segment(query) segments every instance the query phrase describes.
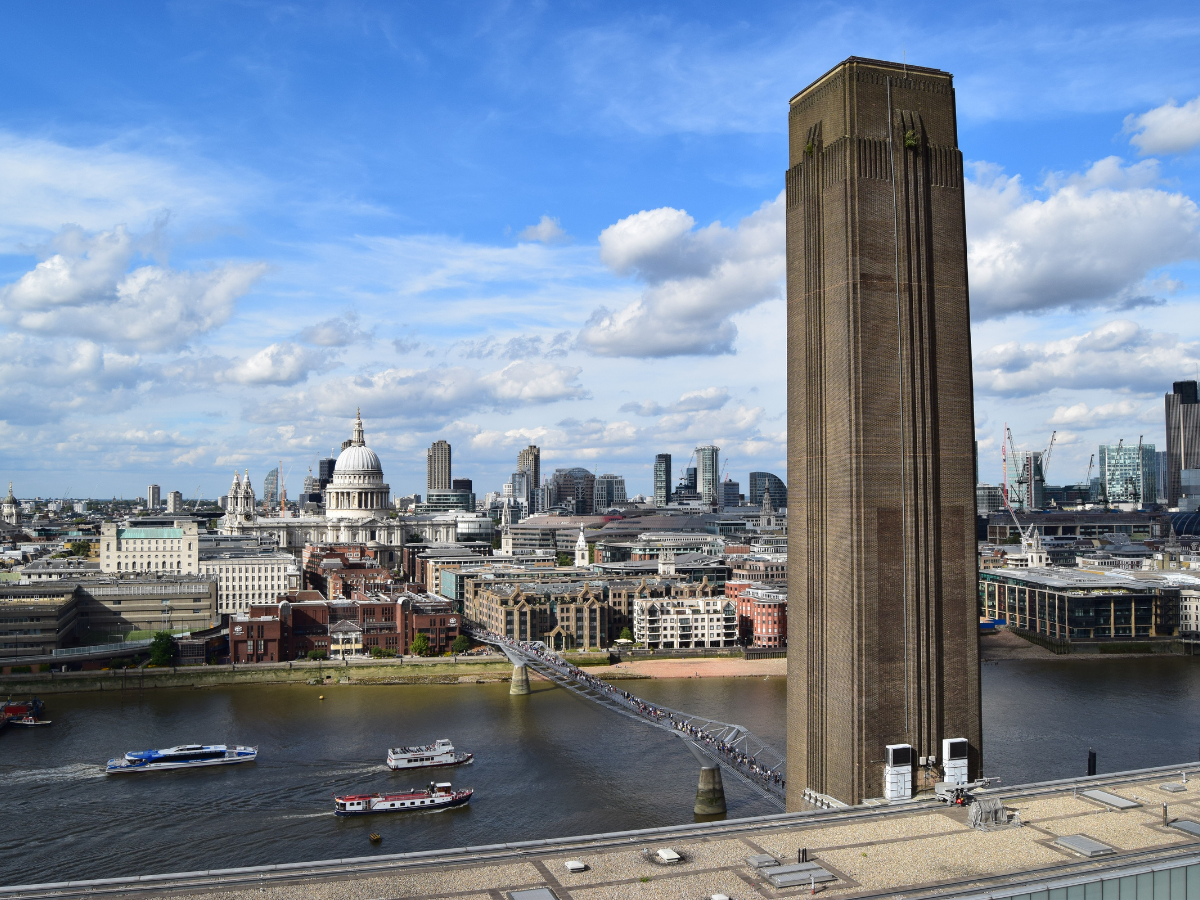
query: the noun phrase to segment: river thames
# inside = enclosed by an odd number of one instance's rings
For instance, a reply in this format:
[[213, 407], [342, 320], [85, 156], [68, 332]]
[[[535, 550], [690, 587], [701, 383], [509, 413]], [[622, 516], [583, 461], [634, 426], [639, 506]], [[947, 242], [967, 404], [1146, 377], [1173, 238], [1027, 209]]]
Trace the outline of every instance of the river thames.
[[[54, 725], [37, 729], [10, 728], [0, 735], [0, 775], [6, 808], [0, 819], [0, 885], [337, 858], [689, 823], [699, 766], [678, 739], [597, 707], [566, 691], [535, 681], [530, 697], [509, 697], [507, 685], [264, 686], [49, 696], [45, 715]], [[983, 669], [985, 769], [1008, 785], [1083, 774], [1089, 746], [1098, 750], [1101, 772], [1195, 760], [1200, 746], [1200, 659], [1172, 658], [985, 662]], [[774, 678], [636, 680], [622, 684], [646, 700], [744, 725], [778, 748], [784, 749], [785, 680]], [[401, 814], [339, 820], [332, 813], [331, 793], [400, 789], [425, 783], [432, 777], [477, 790], [469, 807], [433, 814]], [[105, 776], [102, 764], [125, 751], [190, 742], [258, 745], [257, 763], [189, 772]], [[475, 764], [456, 769], [394, 774], [383, 765], [387, 747], [443, 737], [476, 754]], [[730, 778], [726, 785], [730, 818], [778, 811]], [[385, 838], [377, 848], [366, 837], [373, 830]]]

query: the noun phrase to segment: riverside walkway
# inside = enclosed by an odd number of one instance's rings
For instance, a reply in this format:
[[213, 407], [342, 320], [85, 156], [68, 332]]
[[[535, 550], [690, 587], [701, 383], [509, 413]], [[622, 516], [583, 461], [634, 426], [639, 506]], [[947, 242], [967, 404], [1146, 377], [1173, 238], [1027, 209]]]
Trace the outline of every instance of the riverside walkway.
[[500, 648], [516, 666], [524, 665], [561, 687], [614, 712], [665, 731], [684, 740], [702, 764], [718, 766], [780, 809], [785, 809], [785, 757], [742, 726], [691, 714], [646, 701], [569, 663], [541, 642], [521, 642], [472, 626], [468, 632], [473, 639]]

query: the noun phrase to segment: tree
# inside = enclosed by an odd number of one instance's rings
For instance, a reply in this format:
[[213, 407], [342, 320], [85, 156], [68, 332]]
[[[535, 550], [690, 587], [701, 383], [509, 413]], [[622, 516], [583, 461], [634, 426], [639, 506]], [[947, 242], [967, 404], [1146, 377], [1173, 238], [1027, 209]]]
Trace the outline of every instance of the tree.
[[69, 549], [73, 555], [81, 557], [86, 557], [90, 554], [91, 544], [86, 541], [74, 541], [69, 544]]
[[626, 626], [621, 631], [619, 637], [620, 640], [627, 640], [632, 641], [634, 640], [634, 636], [630, 628]]
[[453, 640], [451, 647], [453, 653], [458, 654], [466, 653], [470, 648], [470, 640], [464, 635], [460, 634]]
[[560, 552], [557, 555], [557, 564], [561, 567], [569, 567], [574, 565], [574, 558], [571, 554]]
[[328, 659], [328, 651], [323, 649], [315, 649], [308, 651], [307, 656], [310, 661], [323, 660]]
[[425, 656], [429, 654], [430, 650], [430, 643], [427, 635], [423, 633], [418, 633], [413, 639], [410, 644], [410, 653], [415, 656]]
[[161, 666], [170, 665], [176, 654], [176, 642], [173, 636], [167, 631], [159, 631], [153, 635], [150, 647], [150, 665]]

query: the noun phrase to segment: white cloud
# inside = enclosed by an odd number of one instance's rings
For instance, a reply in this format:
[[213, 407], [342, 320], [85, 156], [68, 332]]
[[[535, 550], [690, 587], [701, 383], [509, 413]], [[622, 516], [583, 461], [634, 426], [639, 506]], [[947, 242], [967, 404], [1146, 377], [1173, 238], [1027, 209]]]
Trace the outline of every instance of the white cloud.
[[1049, 192], [1043, 200], [1029, 196], [1018, 176], [1008, 177], [994, 167], [977, 166], [975, 178], [966, 183], [971, 300], [974, 318], [989, 318], [1067, 307], [1104, 306], [1122, 308], [1158, 303], [1149, 293], [1174, 287], [1173, 282], [1149, 280], [1157, 268], [1200, 256], [1200, 207], [1189, 197], [1150, 186], [1157, 174], [1153, 160], [1128, 167], [1112, 156], [1093, 165], [1087, 172], [1071, 177], [1054, 176], [1042, 186]]
[[656, 416], [673, 413], [720, 409], [730, 400], [729, 392], [725, 388], [710, 387], [701, 390], [684, 393], [677, 402], [663, 406], [654, 401], [632, 402], [625, 403], [618, 409], [622, 412], [632, 412], [640, 416]]
[[13, 333], [0, 335], [0, 385], [4, 385], [4, 397], [0, 407], [0, 420], [11, 422], [42, 422], [57, 419], [66, 413], [77, 412], [95, 415], [127, 408], [136, 401], [138, 389], [156, 378], [156, 369], [142, 365], [140, 357], [109, 351], [92, 341], [41, 341]]
[[[70, 221], [92, 231], [107, 228], [114, 222], [130, 223], [135, 227], [147, 227], [167, 209], [187, 217], [221, 215], [231, 211], [230, 196], [249, 201], [258, 193], [253, 180], [238, 181], [193, 159], [182, 166], [168, 164], [150, 155], [119, 150], [109, 146], [73, 147], [51, 141], [0, 132], [0, 242], [28, 241], [31, 232], [51, 233]], [[171, 158], [179, 160], [179, 147], [172, 148]]]
[[342, 347], [371, 338], [371, 333], [359, 328], [359, 317], [356, 311], [351, 310], [337, 316], [304, 328], [299, 334], [299, 339], [307, 343], [327, 347]]
[[238, 301], [268, 269], [264, 264], [229, 264], [206, 271], [179, 271], [151, 264], [126, 272], [137, 251], [136, 242], [122, 225], [101, 234], [88, 234], [73, 225], [60, 231], [51, 248], [56, 251], [12, 284], [0, 288], [0, 321], [18, 330], [57, 336], [68, 335], [155, 351], [175, 347], [226, 322]]
[[306, 380], [311, 372], [324, 371], [330, 363], [325, 353], [310, 350], [289, 342], [272, 344], [243, 360], [236, 361], [227, 368], [217, 373], [217, 380], [247, 385], [292, 385]]
[[784, 203], [782, 194], [730, 229], [717, 222], [697, 230], [694, 219], [683, 210], [663, 208], [635, 213], [604, 230], [600, 236], [600, 257], [616, 274], [633, 274], [647, 285], [637, 300], [619, 310], [597, 308], [579, 335], [579, 343], [590, 352], [604, 356], [658, 357], [731, 353], [737, 330], [730, 317], [782, 294], [784, 267]]
[[1130, 140], [1138, 149], [1141, 154], [1179, 154], [1187, 152], [1200, 144], [1200, 95], [1179, 107], [1173, 98], [1160, 106], [1141, 114], [1130, 114], [1124, 121], [1124, 132], [1131, 134]]
[[1141, 410], [1140, 405], [1128, 399], [1099, 405], [1089, 408], [1085, 401], [1069, 406], [1058, 406], [1052, 416], [1047, 420], [1047, 424], [1056, 425], [1072, 425], [1089, 428], [1109, 423], [1113, 421], [1135, 417]]
[[537, 224], [528, 226], [519, 233], [518, 238], [523, 241], [538, 242], [547, 244], [560, 242], [566, 239], [567, 235], [558, 218], [543, 215]]
[[[1157, 393], [1180, 372], [1194, 371], [1200, 362], [1200, 341], [1184, 342], [1175, 334], [1151, 332], [1128, 320], [1113, 320], [1083, 334], [1045, 343], [1007, 342], [977, 353], [975, 359], [975, 385], [978, 392], [1012, 396], [1033, 396], [1056, 388], [1119, 390], [1140, 393]], [[1068, 408], [1062, 416], [1079, 415]]]
[[257, 421], [294, 420], [307, 410], [342, 417], [356, 407], [361, 407], [365, 416], [405, 421], [446, 422], [465, 411], [513, 408], [588, 398], [591, 394], [577, 381], [582, 369], [548, 362], [517, 361], [488, 374], [462, 366], [424, 369], [390, 368], [379, 372], [325, 381], [308, 392], [263, 403], [248, 410], [249, 417]]

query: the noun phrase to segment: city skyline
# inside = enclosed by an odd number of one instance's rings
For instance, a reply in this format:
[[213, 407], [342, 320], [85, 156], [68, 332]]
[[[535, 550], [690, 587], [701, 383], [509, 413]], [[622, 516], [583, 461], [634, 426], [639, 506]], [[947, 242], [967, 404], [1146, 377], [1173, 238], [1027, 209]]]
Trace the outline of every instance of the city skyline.
[[[965, 152], [980, 480], [998, 484], [1003, 422], [1013, 427], [1019, 449], [1038, 450], [1059, 430], [1049, 482], [1078, 481], [1097, 445], [1145, 441], [1165, 448], [1160, 395], [1200, 367], [1196, 264], [1200, 70], [1189, 49], [1195, 12], [1143, 14], [1115, 6], [944, 16], [936, 27], [920, 6], [893, 17], [859, 6], [838, 14], [767, 6], [748, 23], [716, 4], [649, 15], [630, 6], [567, 12], [504, 9], [476, 28], [369, 3], [353, 11], [239, 9], [220, 21], [192, 7], [148, 8], [132, 38], [125, 18], [74, 7], [75, 27], [49, 27], [47, 9], [13, 7], [2, 13], [12, 50], [1, 64], [17, 89], [0, 126], [0, 374], [7, 391], [0, 424], [0, 473], [23, 496], [139, 496], [149, 482], [211, 498], [224, 492], [234, 468], [260, 477], [283, 460], [290, 497], [298, 494], [307, 466], [339, 444], [359, 404], [400, 492], [420, 490], [422, 450], [441, 437], [456, 446], [456, 469], [489, 487], [509, 478], [516, 452], [532, 442], [544, 448], [544, 471], [578, 465], [623, 473], [631, 493], [651, 493], [654, 454], [671, 452], [678, 468], [697, 445], [715, 444], [737, 472], [772, 471], [786, 480], [783, 319], [782, 132], [777, 115], [791, 92], [849, 54], [937, 65], [957, 72], [961, 144]], [[1137, 79], [1089, 63], [1119, 51]]]

